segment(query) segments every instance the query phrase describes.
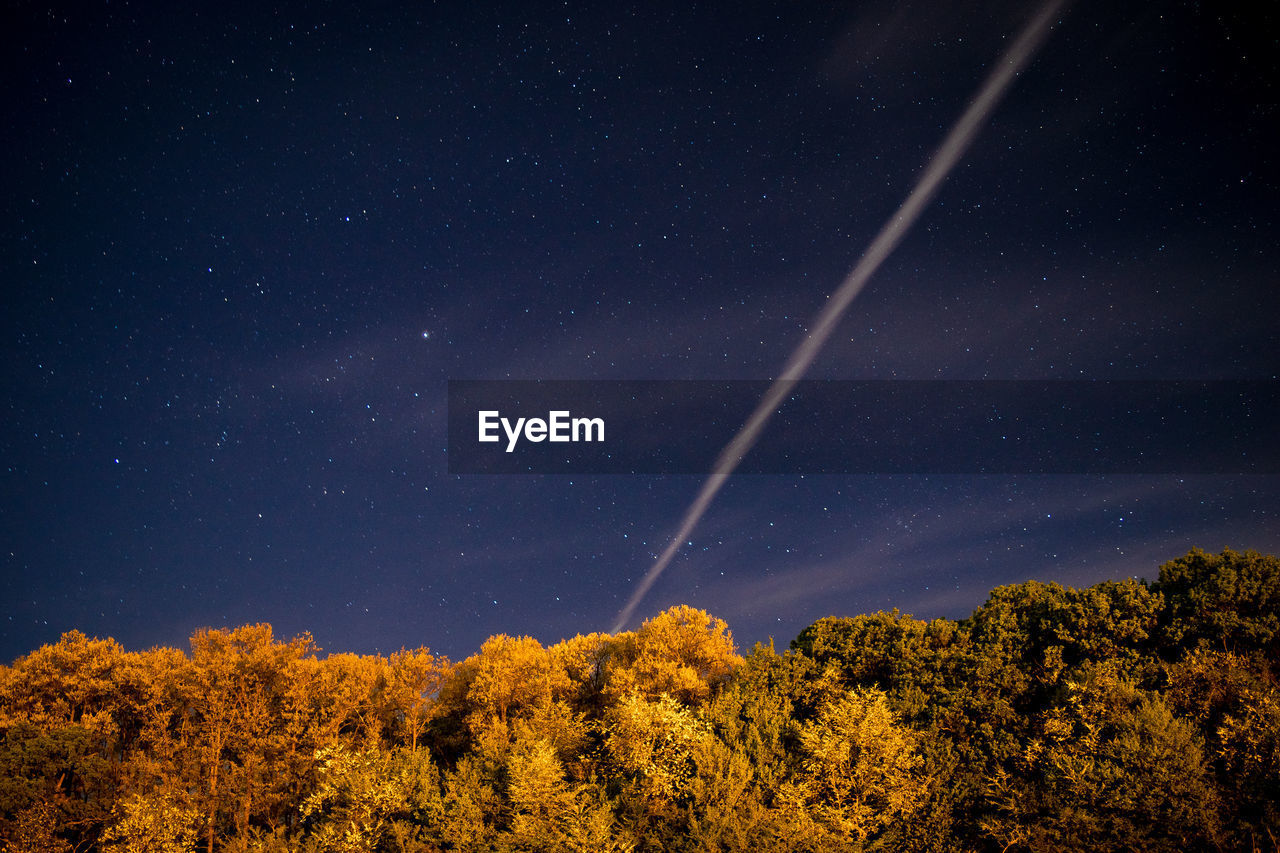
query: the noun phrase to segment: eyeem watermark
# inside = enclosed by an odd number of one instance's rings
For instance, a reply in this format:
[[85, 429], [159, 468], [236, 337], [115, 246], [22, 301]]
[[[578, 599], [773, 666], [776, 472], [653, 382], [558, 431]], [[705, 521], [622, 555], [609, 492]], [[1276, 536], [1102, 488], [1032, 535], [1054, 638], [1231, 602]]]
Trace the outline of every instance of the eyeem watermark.
[[569, 410], [554, 410], [549, 412], [547, 419], [518, 417], [514, 422], [500, 414], [499, 410], [483, 410], [478, 412], [478, 441], [484, 443], [500, 442], [500, 436], [496, 433], [500, 426], [507, 439], [506, 453], [513, 452], [520, 438], [536, 443], [546, 440], [554, 443], [585, 442], [604, 442], [604, 419], [597, 417], [571, 417]]
[[[805, 380], [792, 387], [736, 473], [755, 474], [1280, 474], [1280, 382], [1271, 380], [1203, 381]], [[450, 380], [448, 390], [448, 466], [455, 474], [708, 474], [771, 384], [767, 381], [692, 381]]]

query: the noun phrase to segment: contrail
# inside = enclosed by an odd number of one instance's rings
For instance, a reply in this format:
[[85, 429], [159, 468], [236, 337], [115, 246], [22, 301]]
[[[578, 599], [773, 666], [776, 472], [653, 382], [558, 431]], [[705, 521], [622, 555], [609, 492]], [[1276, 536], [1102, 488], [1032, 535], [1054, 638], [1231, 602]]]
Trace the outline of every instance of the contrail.
[[792, 354], [780, 376], [770, 386], [751, 415], [717, 459], [712, 471], [683, 517], [679, 530], [642, 579], [618, 615], [610, 633], [619, 633], [706, 512], [713, 499], [757, 439], [768, 420], [809, 367], [856, 296], [918, 218], [950, 171], [954, 168], [1016, 76], [1035, 53], [1065, 0], [1049, 0], [1026, 26], [986, 78], [977, 95], [941, 143], [909, 195], [882, 228], [848, 276], [834, 292], [809, 333]]

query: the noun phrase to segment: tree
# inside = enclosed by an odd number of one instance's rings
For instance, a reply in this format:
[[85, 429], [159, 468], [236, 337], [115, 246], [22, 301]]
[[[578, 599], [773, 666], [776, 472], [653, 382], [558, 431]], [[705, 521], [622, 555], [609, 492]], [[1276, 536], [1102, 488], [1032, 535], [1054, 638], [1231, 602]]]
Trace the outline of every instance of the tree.
[[774, 806], [780, 787], [795, 769], [796, 760], [791, 749], [798, 733], [793, 696], [800, 691], [811, 662], [802, 656], [776, 654], [771, 647], [757, 645], [720, 691], [700, 712], [710, 729], [711, 736], [698, 740], [692, 751], [693, 775], [690, 781], [684, 831], [697, 850], [765, 850], [778, 841], [777, 849], [790, 849], [785, 818]]
[[337, 853], [363, 853], [383, 848], [391, 838], [398, 838], [401, 850], [407, 840], [418, 840], [438, 822], [442, 808], [440, 798], [439, 775], [429, 758], [424, 753], [408, 751], [389, 753], [374, 749], [353, 751], [342, 746], [321, 748], [317, 754], [318, 769], [315, 789], [302, 804], [301, 815], [311, 823], [311, 840], [322, 850]]
[[526, 736], [518, 739], [511, 752], [507, 766], [508, 792], [511, 814], [510, 830], [513, 843], [517, 850], [533, 851], [590, 853], [629, 850], [633, 844], [617, 826], [609, 804], [595, 784], [570, 784], [551, 743], [544, 739]]
[[869, 688], [850, 692], [822, 707], [816, 719], [801, 726], [799, 738], [804, 758], [797, 785], [799, 797], [809, 808], [815, 821], [827, 829], [836, 839], [864, 844], [893, 821], [909, 819], [925, 801], [931, 780], [926, 777], [916, 734], [896, 720], [883, 691]]
[[136, 653], [74, 631], [0, 669], [0, 850], [15, 851], [238, 851], [352, 850], [403, 853], [446, 850], [832, 853], [863, 850], [1258, 849], [1280, 836], [1280, 620], [1275, 557], [1194, 551], [1163, 566], [1158, 583], [1106, 582], [1084, 589], [1032, 582], [997, 588], [969, 619], [924, 621], [896, 612], [815, 621], [782, 655], [760, 646], [741, 659], [725, 623], [691, 607], [670, 608], [629, 633], [580, 635], [546, 648], [533, 638], [497, 635], [456, 666], [423, 647], [382, 655], [334, 654], [320, 660], [308, 635], [280, 642], [267, 624], [196, 632], [189, 654], [165, 647]]
[[725, 623], [701, 610], [682, 605], [670, 608], [647, 621], [633, 634], [619, 636], [615, 652], [610, 659], [609, 690], [616, 699], [636, 691], [652, 700], [665, 694], [687, 705], [696, 706], [706, 701], [715, 689], [727, 679], [742, 660], [736, 653], [730, 631]]
[[952, 703], [954, 689], [960, 680], [955, 674], [966, 644], [955, 623], [944, 619], [925, 622], [895, 610], [849, 618], [830, 617], [819, 620], [804, 630], [790, 646], [814, 664], [817, 672], [825, 673], [824, 677], [809, 679], [811, 689], [803, 690], [807, 712], [845, 689], [877, 686], [886, 693], [894, 710], [909, 719], [931, 720]]
[[708, 727], [691, 711], [669, 696], [663, 695], [653, 701], [638, 694], [631, 694], [618, 703], [609, 713], [606, 746], [615, 766], [623, 773], [640, 781], [646, 794], [656, 800], [673, 801], [685, 792], [693, 771], [692, 755], [694, 747], [709, 734]]
[[569, 699], [576, 710], [592, 717], [598, 717], [607, 701], [606, 692], [610, 665], [619, 648], [619, 640], [611, 635], [600, 633], [592, 633], [584, 635], [578, 635], [554, 645], [548, 650], [569, 679], [570, 687]]
[[991, 794], [999, 817], [989, 818], [985, 825], [990, 835], [1014, 840], [1033, 851], [1073, 849], [1131, 849], [1149, 851], [1176, 851], [1213, 848], [1217, 839], [1217, 794], [1208, 776], [1202, 744], [1192, 724], [1177, 717], [1160, 697], [1137, 688], [1118, 674], [1115, 665], [1093, 665], [1069, 680], [1059, 702], [1038, 717], [1040, 736], [1031, 742], [1023, 758], [1028, 785], [1009, 775], [996, 779]]
[[193, 723], [192, 753], [196, 797], [204, 814], [207, 850], [213, 853], [221, 816], [229, 816], [239, 834], [245, 832], [254, 816], [275, 799], [268, 795], [280, 781], [274, 763], [284, 747], [281, 725], [287, 677], [292, 665], [313, 647], [308, 634], [284, 643], [275, 643], [270, 625], [261, 624], [229, 630], [200, 630], [191, 637], [190, 706], [187, 711]]
[[67, 839], [78, 843], [93, 837], [110, 815], [120, 780], [119, 765], [114, 759], [119, 743], [113, 675], [116, 667], [127, 656], [114, 640], [96, 640], [75, 631], [64, 634], [56, 644], [45, 646], [17, 660], [13, 666], [0, 668], [0, 837], [9, 836], [9, 846], [57, 849]]
[[3, 701], [0, 705], [0, 726], [11, 713], [41, 725], [77, 724], [109, 734], [110, 713], [114, 706], [115, 688], [113, 674], [124, 656], [124, 650], [112, 639], [90, 639], [77, 630], [62, 635], [57, 643], [44, 646], [17, 660], [14, 664], [9, 678], [5, 680]]
[[432, 655], [427, 648], [421, 647], [413, 650], [402, 649], [390, 656], [388, 693], [392, 705], [402, 716], [404, 730], [411, 751], [417, 751], [418, 742], [431, 718], [435, 699], [449, 669], [448, 658]]
[[1226, 548], [1220, 555], [1209, 554], [1197, 548], [1182, 557], [1162, 565], [1152, 590], [1163, 594], [1167, 600], [1164, 633], [1166, 642], [1187, 649], [1201, 643], [1214, 647], [1243, 654], [1258, 650], [1274, 660], [1280, 653], [1280, 559], [1253, 551], [1237, 552]]
[[146, 796], [134, 792], [118, 804], [116, 820], [103, 833], [103, 850], [112, 853], [194, 853], [201, 815], [194, 809], [179, 803], [163, 793]]
[[508, 804], [504, 795], [505, 743], [500, 747], [502, 754], [495, 754], [494, 748], [485, 742], [488, 738], [482, 734], [477, 749], [461, 758], [454, 769], [445, 774], [443, 784], [443, 805], [440, 827], [441, 838], [450, 850], [492, 850], [505, 821]]
[[1197, 724], [1206, 739], [1206, 755], [1212, 764], [1225, 806], [1223, 824], [1232, 847], [1256, 847], [1260, 838], [1280, 837], [1280, 715], [1277, 685], [1265, 657], [1255, 654], [1248, 657], [1201, 646], [1170, 666], [1168, 696], [1171, 705]]
[[0, 823], [0, 840], [6, 853], [71, 853], [73, 846], [57, 834], [60, 821], [53, 804], [46, 800], [39, 800], [17, 811], [13, 820]]
[[488, 721], [497, 721], [505, 727], [511, 714], [522, 713], [550, 705], [554, 698], [569, 688], [569, 680], [560, 664], [532, 637], [512, 637], [501, 634], [490, 638], [482, 646], [479, 654], [468, 660], [470, 677], [466, 695], [477, 727]]
[[[1248, 828], [1251, 835], [1250, 841], [1255, 847], [1262, 836], [1280, 840], [1280, 697], [1274, 689], [1248, 695], [1238, 714], [1226, 714], [1218, 731], [1218, 757], [1226, 778], [1234, 782], [1231, 786], [1239, 822]], [[1233, 826], [1238, 833], [1243, 826]]]

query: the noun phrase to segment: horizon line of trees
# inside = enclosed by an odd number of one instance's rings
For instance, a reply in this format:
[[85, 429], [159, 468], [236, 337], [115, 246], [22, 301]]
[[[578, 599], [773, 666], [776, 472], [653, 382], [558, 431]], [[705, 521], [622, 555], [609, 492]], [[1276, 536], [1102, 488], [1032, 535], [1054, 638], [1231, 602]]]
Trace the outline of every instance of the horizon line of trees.
[[1280, 850], [1280, 560], [1251, 551], [1192, 552], [1160, 566], [1157, 581], [1107, 581], [1081, 590], [1035, 581], [998, 587], [968, 619], [923, 621], [896, 611], [820, 619], [781, 652], [759, 645], [742, 657], [725, 622], [693, 607], [673, 606], [629, 633], [580, 635], [546, 647], [531, 637], [493, 636], [466, 660], [453, 662], [422, 647], [385, 655], [319, 654], [309, 634], [282, 641], [266, 624], [196, 631], [187, 651], [161, 647], [137, 652], [74, 631], [0, 668], [0, 850], [8, 853], [251, 851], [814, 851]]

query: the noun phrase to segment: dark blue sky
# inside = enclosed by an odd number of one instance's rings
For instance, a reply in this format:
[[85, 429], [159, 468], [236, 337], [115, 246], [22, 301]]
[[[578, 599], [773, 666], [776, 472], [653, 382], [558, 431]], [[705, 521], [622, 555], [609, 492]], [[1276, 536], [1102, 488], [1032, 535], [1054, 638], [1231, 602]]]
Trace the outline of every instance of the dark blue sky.
[[[3, 368], [0, 659], [9, 659], [74, 628], [136, 646], [183, 644], [194, 628], [270, 621], [282, 635], [308, 631], [329, 651], [384, 651], [421, 644], [463, 657], [493, 633], [531, 634], [546, 642], [607, 626], [677, 525], [701, 481], [692, 476], [449, 476], [445, 398], [447, 379], [763, 379], [775, 376], [812, 319], [889, 214], [1028, 12], [1023, 4], [874, 3], [636, 4], [18, 3], [0, 13], [0, 117], [7, 146], [0, 174]], [[1070, 8], [930, 208], [855, 304], [809, 375], [829, 379], [1276, 379], [1280, 273], [1276, 15], [1237, 4], [1080, 2]], [[1032, 579], [1076, 584], [1143, 575], [1194, 545], [1280, 551], [1280, 478], [1260, 476], [792, 476], [734, 478], [641, 610], [688, 602], [727, 619], [740, 643], [790, 639], [816, 617], [896, 607], [923, 617], [967, 615], [994, 585]]]

